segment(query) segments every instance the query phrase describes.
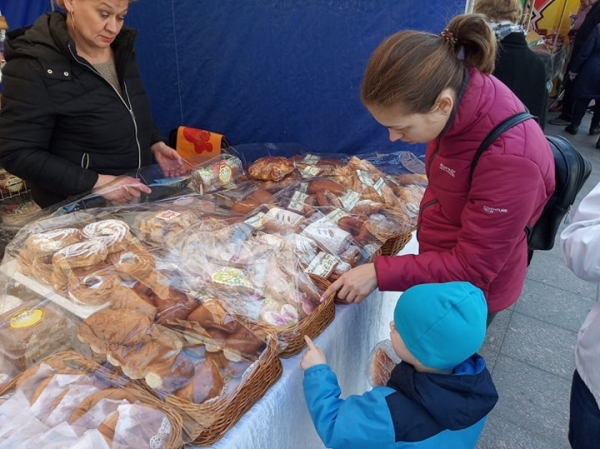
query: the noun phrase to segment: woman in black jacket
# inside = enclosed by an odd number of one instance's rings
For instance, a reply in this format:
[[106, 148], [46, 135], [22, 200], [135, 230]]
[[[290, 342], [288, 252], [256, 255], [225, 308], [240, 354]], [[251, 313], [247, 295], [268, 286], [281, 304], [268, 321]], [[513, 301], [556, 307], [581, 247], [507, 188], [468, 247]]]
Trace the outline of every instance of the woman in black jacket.
[[16, 30], [8, 34], [5, 44], [6, 65], [3, 70], [3, 96], [0, 114], [0, 164], [9, 172], [26, 180], [30, 185], [34, 201], [43, 208], [60, 202], [71, 196], [94, 191], [113, 201], [125, 202], [151, 190], [138, 179], [118, 176], [151, 164], [153, 155], [166, 177], [179, 176], [185, 173], [183, 161], [174, 149], [168, 147], [152, 121], [149, 103], [144, 90], [135, 58], [134, 45], [137, 32], [122, 26], [130, 0], [57, 0], [58, 5], [66, 11], [45, 14], [29, 27]]
[[499, 43], [497, 57], [493, 75], [509, 87], [514, 94], [523, 102], [531, 114], [538, 117], [538, 122], [543, 129], [545, 125], [548, 101], [548, 92], [547, 87], [548, 75], [543, 59], [530, 49], [526, 40], [526, 32], [519, 23], [522, 13], [521, 0], [476, 0], [474, 6], [474, 12], [486, 15]]

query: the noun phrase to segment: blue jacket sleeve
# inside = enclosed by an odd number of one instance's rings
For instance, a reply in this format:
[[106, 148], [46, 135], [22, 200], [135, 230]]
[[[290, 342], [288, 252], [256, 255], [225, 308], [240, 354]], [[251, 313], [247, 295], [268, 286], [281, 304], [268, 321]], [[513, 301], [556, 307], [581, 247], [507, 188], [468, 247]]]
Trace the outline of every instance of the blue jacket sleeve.
[[390, 413], [384, 397], [395, 391], [388, 387], [377, 387], [361, 395], [353, 395], [344, 400], [340, 399], [341, 392], [336, 376], [327, 365], [316, 365], [305, 371], [303, 386], [308, 409], [317, 432], [326, 447], [350, 449], [354, 447], [358, 448], [380, 444], [389, 444], [395, 442], [395, 435]]

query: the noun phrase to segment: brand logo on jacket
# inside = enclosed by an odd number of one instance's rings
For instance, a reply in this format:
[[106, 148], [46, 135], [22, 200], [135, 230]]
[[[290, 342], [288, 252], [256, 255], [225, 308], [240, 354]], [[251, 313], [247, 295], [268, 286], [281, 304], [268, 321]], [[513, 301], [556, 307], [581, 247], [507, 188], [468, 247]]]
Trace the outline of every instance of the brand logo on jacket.
[[508, 209], [502, 208], [496, 208], [488, 206], [483, 206], [483, 211], [490, 214], [499, 213], [508, 213]]
[[439, 168], [443, 171], [447, 172], [450, 176], [455, 177], [455, 170], [448, 167], [441, 163], [440, 162]]

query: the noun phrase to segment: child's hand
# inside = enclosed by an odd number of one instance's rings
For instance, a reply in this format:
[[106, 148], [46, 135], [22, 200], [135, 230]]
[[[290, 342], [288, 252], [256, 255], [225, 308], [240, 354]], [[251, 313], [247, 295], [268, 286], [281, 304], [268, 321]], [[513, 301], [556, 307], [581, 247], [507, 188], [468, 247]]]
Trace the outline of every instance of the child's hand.
[[313, 366], [326, 363], [326, 358], [324, 354], [321, 349], [314, 345], [313, 341], [305, 334], [304, 338], [307, 344], [308, 348], [302, 358], [300, 365], [303, 370], [305, 370]]

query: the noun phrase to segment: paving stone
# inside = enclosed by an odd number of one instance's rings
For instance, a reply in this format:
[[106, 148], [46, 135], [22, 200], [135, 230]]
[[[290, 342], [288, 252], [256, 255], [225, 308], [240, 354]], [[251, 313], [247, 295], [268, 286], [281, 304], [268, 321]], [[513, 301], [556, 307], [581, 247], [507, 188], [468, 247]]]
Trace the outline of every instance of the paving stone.
[[513, 315], [505, 338], [499, 354], [505, 355], [569, 380], [574, 369], [574, 352], [577, 333], [560, 327], [555, 326], [525, 315], [515, 311]]
[[[499, 392], [499, 400], [486, 426], [486, 433], [500, 439], [507, 422], [512, 424], [510, 432], [522, 432], [526, 435], [530, 434], [536, 438], [560, 444], [567, 441], [568, 417], [568, 406], [570, 390], [570, 380], [558, 376], [526, 363], [501, 354], [496, 363], [493, 375], [494, 381]], [[509, 447], [518, 447], [530, 449], [537, 446], [529, 446], [524, 443], [520, 446], [505, 446]], [[495, 448], [502, 447], [491, 445]]]
[[592, 299], [542, 283], [538, 281], [526, 279], [523, 291], [515, 306], [515, 310], [520, 313], [569, 330], [577, 332], [594, 303]]

